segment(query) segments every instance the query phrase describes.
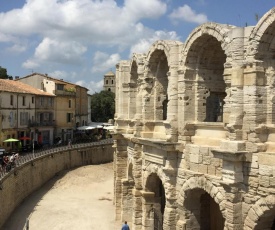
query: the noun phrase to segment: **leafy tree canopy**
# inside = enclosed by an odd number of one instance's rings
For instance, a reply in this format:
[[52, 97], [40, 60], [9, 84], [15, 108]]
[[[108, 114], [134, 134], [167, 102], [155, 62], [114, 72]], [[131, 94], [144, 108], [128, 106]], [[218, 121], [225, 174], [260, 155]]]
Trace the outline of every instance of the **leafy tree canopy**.
[[0, 79], [7, 79], [8, 77], [7, 73], [7, 69], [6, 68], [2, 68], [0, 65]]
[[106, 122], [110, 119], [114, 119], [115, 109], [115, 94], [112, 92], [103, 90], [99, 93], [96, 93], [91, 96], [91, 118], [93, 122]]

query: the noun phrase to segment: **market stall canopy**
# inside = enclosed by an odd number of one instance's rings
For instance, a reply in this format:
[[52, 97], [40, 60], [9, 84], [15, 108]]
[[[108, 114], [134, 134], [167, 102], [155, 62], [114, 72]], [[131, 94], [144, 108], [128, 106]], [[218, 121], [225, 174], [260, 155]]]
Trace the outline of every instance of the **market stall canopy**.
[[105, 126], [107, 127], [103, 127], [103, 129], [110, 130], [112, 130], [116, 127], [114, 126]]
[[31, 140], [31, 138], [26, 136], [22, 136], [24, 137], [20, 137], [19, 140]]
[[18, 139], [10, 138], [3, 141], [4, 142], [18, 142], [19, 140]]
[[94, 129], [97, 127], [89, 126], [83, 126], [76, 128], [79, 130], [89, 130]]

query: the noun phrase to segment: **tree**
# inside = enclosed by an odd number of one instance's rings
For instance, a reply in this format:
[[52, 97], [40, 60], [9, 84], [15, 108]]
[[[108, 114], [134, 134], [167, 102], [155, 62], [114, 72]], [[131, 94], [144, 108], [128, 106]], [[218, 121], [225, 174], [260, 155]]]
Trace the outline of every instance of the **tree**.
[[101, 91], [100, 93], [96, 93], [91, 96], [91, 118], [93, 122], [106, 122], [110, 119], [114, 119], [115, 109], [115, 95], [113, 92], [107, 91]]
[[8, 77], [7, 73], [7, 69], [6, 68], [2, 68], [0, 65], [0, 79], [7, 79]]

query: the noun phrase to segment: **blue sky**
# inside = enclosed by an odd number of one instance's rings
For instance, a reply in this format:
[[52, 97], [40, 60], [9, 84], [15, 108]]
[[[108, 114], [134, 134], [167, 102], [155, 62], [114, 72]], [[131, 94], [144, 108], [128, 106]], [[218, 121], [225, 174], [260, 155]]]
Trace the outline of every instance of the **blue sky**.
[[46, 73], [50, 76], [63, 79], [67, 81], [85, 86], [89, 89], [90, 93], [99, 92], [102, 88], [104, 74], [111, 70], [115, 72], [115, 66], [120, 60], [129, 59], [133, 53], [147, 52], [150, 45], [156, 40], [162, 39], [179, 40], [184, 42], [192, 30], [203, 23], [211, 21], [224, 24], [229, 24], [242, 27], [246, 25], [252, 26], [257, 23], [255, 15], [257, 14], [260, 18], [275, 5], [274, 0], [192, 0], [188, 1], [178, 0], [48, 0], [0, 0], [0, 66], [6, 68], [9, 75], [23, 77], [33, 72]]

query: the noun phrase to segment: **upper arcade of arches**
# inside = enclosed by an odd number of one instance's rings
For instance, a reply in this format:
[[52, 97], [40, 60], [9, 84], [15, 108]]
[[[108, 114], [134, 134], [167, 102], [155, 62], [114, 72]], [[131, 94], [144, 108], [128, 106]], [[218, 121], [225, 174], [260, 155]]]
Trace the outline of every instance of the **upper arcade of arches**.
[[[197, 61], [194, 59], [196, 55], [200, 54], [206, 47], [207, 46], [209, 52], [212, 49], [208, 48], [208, 45], [212, 46], [212, 48], [219, 47], [218, 49], [223, 50], [225, 54], [226, 52], [226, 47], [228, 46], [230, 39], [228, 36], [229, 31], [236, 27], [233, 26], [214, 23], [206, 23], [202, 25], [193, 30], [193, 31], [188, 37], [184, 46], [182, 50], [181, 63], [183, 65], [189, 65]], [[214, 51], [212, 51], [212, 55]]]
[[253, 29], [249, 37], [249, 44], [250, 46], [248, 52], [248, 57], [253, 57], [256, 59], [261, 60], [265, 58], [269, 58], [274, 59], [275, 57], [275, 15], [275, 7], [274, 7], [264, 15]]

